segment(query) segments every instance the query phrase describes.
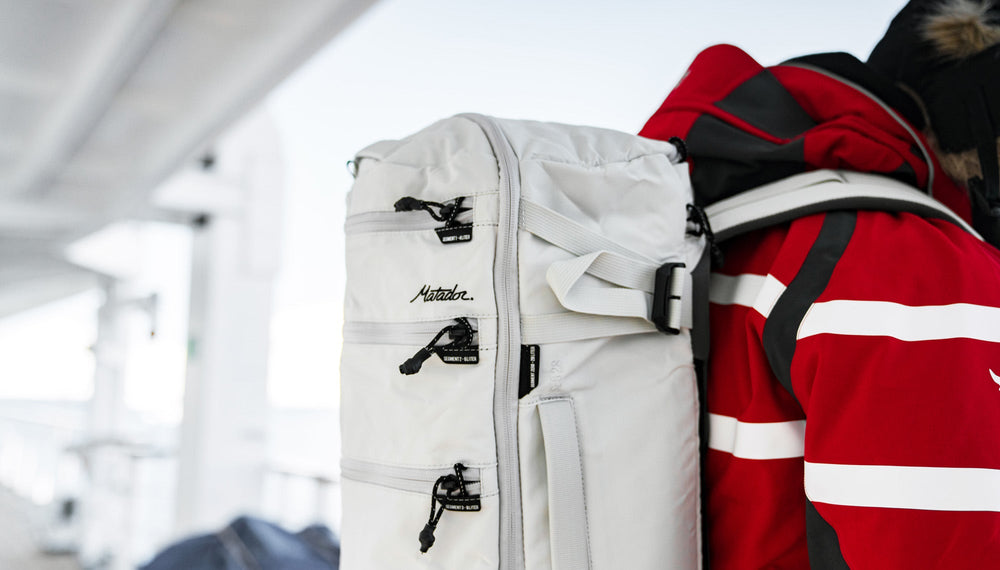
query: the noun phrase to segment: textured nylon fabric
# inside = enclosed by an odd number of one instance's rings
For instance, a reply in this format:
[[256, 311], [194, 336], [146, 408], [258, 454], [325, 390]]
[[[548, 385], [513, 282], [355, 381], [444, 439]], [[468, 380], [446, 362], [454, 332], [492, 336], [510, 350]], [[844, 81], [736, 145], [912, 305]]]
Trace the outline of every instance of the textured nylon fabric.
[[571, 253], [578, 255], [596, 251], [609, 251], [638, 260], [653, 263], [653, 259], [631, 250], [596, 231], [590, 229], [546, 207], [528, 200], [522, 200], [520, 214], [520, 224], [521, 228]]
[[[593, 314], [639, 318], [646, 318], [650, 315], [652, 298], [642, 290], [635, 290], [624, 288], [603, 288], [582, 286], [576, 287], [583, 275], [592, 271], [594, 265], [599, 264], [601, 259], [613, 255], [606, 252], [596, 252], [567, 261], [554, 263], [546, 273], [546, 279], [563, 306], [572, 311]], [[648, 268], [636, 273], [645, 274], [650, 280], [654, 272]]]
[[[698, 396], [688, 329], [677, 335], [661, 335], [648, 319], [656, 269], [669, 260], [692, 269], [702, 255], [706, 240], [688, 235], [686, 206], [693, 201], [689, 182], [674, 145], [603, 129], [466, 116], [445, 120], [402, 140], [379, 143], [359, 153], [357, 182], [348, 199], [348, 283], [345, 310], [348, 331], [391, 331], [380, 339], [368, 334], [344, 344], [341, 378], [344, 458], [352, 468], [344, 484], [344, 570], [413, 568], [494, 570], [526, 567], [532, 570], [672, 567], [681, 570], [699, 569], [701, 537], [698, 456]], [[483, 492], [479, 511], [444, 511], [434, 531], [435, 543], [422, 554], [418, 537], [427, 523], [433, 485], [425, 474], [446, 472], [458, 462], [496, 476], [497, 494], [490, 485], [469, 485]], [[472, 228], [471, 240], [442, 244], [432, 223], [412, 223], [413, 215], [394, 218], [393, 204], [402, 197], [442, 203], [462, 197]], [[433, 337], [413, 343], [411, 331], [462, 317], [480, 328], [475, 364], [452, 364], [423, 349]], [[404, 376], [399, 368], [417, 355], [430, 354], [418, 371]], [[520, 366], [524, 344], [536, 360]], [[692, 296], [689, 276], [681, 285], [683, 298]], [[683, 303], [684, 323], [690, 323], [691, 303]], [[520, 397], [524, 373], [532, 382]], [[607, 492], [628, 487], [636, 493]]]
[[566, 312], [544, 315], [527, 315], [522, 317], [522, 342], [527, 345], [534, 344], [560, 343], [609, 337], [657, 332], [656, 326], [647, 319], [634, 318], [630, 319], [598, 315]]

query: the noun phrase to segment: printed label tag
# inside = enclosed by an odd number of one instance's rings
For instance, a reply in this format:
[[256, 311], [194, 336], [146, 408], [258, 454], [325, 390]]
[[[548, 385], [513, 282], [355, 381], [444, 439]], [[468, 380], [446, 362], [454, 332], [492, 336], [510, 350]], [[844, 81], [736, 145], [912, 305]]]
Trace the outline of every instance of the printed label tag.
[[521, 352], [519, 390], [519, 398], [522, 398], [533, 390], [538, 385], [538, 377], [540, 358], [540, 349], [539, 345], [521, 345]]
[[471, 365], [478, 364], [479, 358], [478, 346], [470, 346], [461, 348], [453, 348], [439, 347], [436, 351], [443, 362], [450, 364], [460, 364]]
[[462, 225], [448, 226], [434, 229], [442, 244], [447, 244], [467, 242], [472, 240], [473, 228], [473, 224], [460, 224]]
[[438, 500], [445, 510], [453, 511], [476, 512], [481, 511], [481, 504], [479, 496], [470, 496], [468, 497], [438, 497]]

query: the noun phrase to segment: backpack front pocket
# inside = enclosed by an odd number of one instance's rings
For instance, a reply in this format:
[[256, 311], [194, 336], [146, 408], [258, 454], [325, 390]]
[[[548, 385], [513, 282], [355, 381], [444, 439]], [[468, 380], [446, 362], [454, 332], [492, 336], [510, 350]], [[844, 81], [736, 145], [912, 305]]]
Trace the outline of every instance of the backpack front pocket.
[[[344, 569], [391, 570], [405, 568], [493, 570], [498, 567], [498, 520], [499, 504], [496, 464], [425, 467], [407, 467], [344, 459], [342, 465], [344, 511], [342, 565]], [[457, 473], [461, 473], [461, 486]]]
[[351, 322], [345, 324], [341, 379], [343, 454], [342, 462], [344, 528], [344, 569], [452, 568], [497, 569], [499, 505], [493, 413], [493, 392], [496, 354], [496, 318], [457, 318], [397, 323]]

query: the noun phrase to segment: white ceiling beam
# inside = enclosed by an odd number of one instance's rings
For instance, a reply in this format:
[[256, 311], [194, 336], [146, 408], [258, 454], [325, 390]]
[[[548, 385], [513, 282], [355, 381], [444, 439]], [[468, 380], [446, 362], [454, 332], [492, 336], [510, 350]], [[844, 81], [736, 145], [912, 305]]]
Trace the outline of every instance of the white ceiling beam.
[[92, 50], [84, 56], [78, 73], [36, 132], [8, 182], [0, 191], [10, 196], [33, 194], [41, 191], [55, 176], [62, 165], [73, 155], [108, 108], [114, 97], [153, 44], [179, 0], [121, 0], [100, 34], [96, 35]]
[[38, 204], [15, 202], [6, 202], [0, 209], [0, 233], [10, 235], [44, 233], [57, 233], [75, 229], [94, 216], [79, 208], [63, 207], [42, 202]]
[[[277, 84], [375, 4], [379, 0], [312, 0], [299, 7], [297, 22], [285, 24], [291, 31], [286, 31], [275, 45], [269, 46], [268, 53], [261, 54], [258, 65], [241, 68], [242, 73], [220, 91], [224, 94], [215, 98], [217, 105], [204, 105], [191, 111], [195, 118], [186, 122], [185, 127], [171, 132], [171, 138], [162, 142], [156, 156], [148, 157], [148, 164], [155, 165], [135, 187], [150, 191], [180, 168], [211, 140], [262, 100]], [[137, 199], [146, 199], [144, 194]]]

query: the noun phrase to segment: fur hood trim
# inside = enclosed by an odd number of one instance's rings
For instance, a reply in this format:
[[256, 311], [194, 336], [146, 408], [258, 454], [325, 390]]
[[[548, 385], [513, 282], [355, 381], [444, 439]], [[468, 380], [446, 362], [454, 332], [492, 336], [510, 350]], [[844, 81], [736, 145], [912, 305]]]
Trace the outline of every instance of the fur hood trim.
[[1000, 23], [992, 19], [990, 12], [992, 7], [990, 2], [978, 2], [971, 0], [946, 0], [928, 15], [921, 28], [924, 39], [933, 45], [939, 57], [950, 59], [963, 59], [976, 54], [994, 45], [1000, 44]]

